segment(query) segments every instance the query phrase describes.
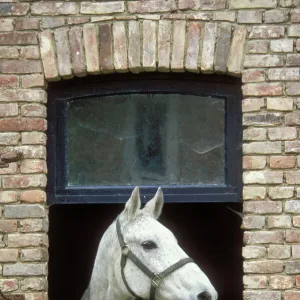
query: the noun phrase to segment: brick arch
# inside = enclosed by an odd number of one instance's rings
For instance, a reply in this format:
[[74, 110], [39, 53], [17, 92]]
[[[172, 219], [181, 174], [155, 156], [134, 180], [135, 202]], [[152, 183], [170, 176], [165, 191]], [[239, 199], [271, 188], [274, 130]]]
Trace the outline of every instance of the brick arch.
[[112, 23], [88, 23], [80, 26], [64, 27], [52, 31], [47, 30], [40, 33], [40, 48], [45, 77], [49, 81], [85, 76], [89, 74], [100, 74], [128, 72], [137, 73], [145, 71], [174, 72], [181, 72], [188, 71], [192, 72], [233, 74], [237, 76], [241, 74], [244, 47], [247, 35], [247, 30], [245, 26], [234, 26], [228, 23], [206, 22], [178, 20], [173, 22], [169, 20], [145, 20], [141, 22], [134, 20], [127, 21], [116, 21]]

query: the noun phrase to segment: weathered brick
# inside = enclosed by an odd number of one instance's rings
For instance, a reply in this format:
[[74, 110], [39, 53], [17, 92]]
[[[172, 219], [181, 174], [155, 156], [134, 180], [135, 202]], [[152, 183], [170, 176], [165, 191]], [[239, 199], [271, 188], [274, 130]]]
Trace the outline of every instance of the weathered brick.
[[242, 227], [245, 229], [262, 229], [265, 225], [265, 219], [267, 219], [263, 216], [258, 216], [252, 215], [250, 216], [245, 216], [243, 219]]
[[295, 25], [290, 25], [288, 28], [287, 33], [289, 37], [300, 37], [300, 24], [293, 24]]
[[283, 93], [282, 85], [279, 83], [253, 83], [249, 84], [245, 84], [242, 88], [244, 97], [245, 96], [281, 96]]
[[38, 278], [35, 277], [31, 278], [26, 278], [20, 281], [21, 286], [20, 286], [22, 291], [39, 291], [46, 290], [47, 288], [47, 282], [45, 278]]
[[36, 33], [32, 32], [12, 32], [6, 33], [8, 32], [2, 32], [4, 33], [0, 33], [0, 45], [26, 45], [31, 44], [35, 45], [38, 44], [37, 36]]
[[24, 160], [25, 159], [30, 159], [28, 158], [37, 159], [45, 159], [46, 157], [46, 150], [44, 146], [34, 145], [27, 146], [23, 145], [22, 146], [12, 147], [6, 148], [8, 152], [15, 151], [17, 151], [22, 152]]
[[46, 249], [21, 249], [21, 260], [24, 261], [47, 261], [48, 259], [48, 253]]
[[20, 138], [20, 134], [18, 133], [12, 133], [6, 132], [8, 133], [0, 133], [0, 143], [1, 147], [3, 145], [7, 146], [10, 145], [17, 145], [19, 142]]
[[262, 258], [266, 256], [267, 250], [265, 247], [261, 246], [246, 246], [242, 248], [242, 256], [246, 259], [253, 259]]
[[298, 0], [280, 0], [279, 3], [280, 6], [283, 7], [298, 7], [300, 5], [300, 1]]
[[46, 275], [47, 273], [47, 268], [46, 264], [42, 263], [37, 263], [33, 264], [27, 263], [18, 263], [14, 264], [8, 264], [3, 266], [3, 275], [6, 276], [31, 276]]
[[229, 3], [230, 8], [233, 9], [242, 9], [247, 8], [245, 9], [256, 8], [275, 8], [277, 5], [277, 1], [275, 0], [242, 0], [244, 1], [236, 0], [230, 0]]
[[22, 191], [20, 195], [20, 200], [21, 202], [32, 203], [42, 203], [46, 201], [46, 195], [45, 191], [39, 190], [25, 190], [27, 191]]
[[[284, 268], [283, 262], [282, 261], [274, 260], [269, 260], [267, 261], [248, 261], [244, 262], [244, 272], [247, 273], [259, 273], [257, 274], [265, 273], [267, 274], [278, 273], [282, 272]], [[272, 299], [274, 298], [266, 298], [266, 300]], [[256, 300], [259, 298], [252, 298]], [[281, 300], [280, 296], [278, 299]]]
[[0, 220], [0, 233], [12, 233], [17, 231], [17, 221], [15, 220]]
[[262, 156], [244, 156], [243, 159], [243, 168], [246, 169], [263, 169], [266, 165], [266, 157]]
[[15, 4], [9, 3], [0, 3], [0, 16], [22, 16], [27, 14], [29, 10], [29, 3], [13, 3]]
[[249, 70], [244, 70], [242, 74], [242, 82], [261, 82], [265, 81], [265, 72], [264, 70], [256, 69], [247, 69]]
[[200, 7], [198, 7], [202, 10], [220, 10], [225, 9], [227, 0], [201, 0], [200, 3]]
[[37, 232], [44, 231], [42, 232], [47, 232], [48, 230], [48, 221], [45, 219], [25, 219], [19, 221], [20, 227], [20, 232], [24, 233]]
[[281, 293], [276, 291], [250, 291], [247, 290], [243, 292], [243, 299], [248, 300], [281, 300]]
[[14, 29], [14, 20], [12, 19], [1, 19], [0, 22], [0, 31], [2, 32], [9, 31], [13, 31]]
[[142, 13], [163, 12], [168, 12], [175, 11], [177, 6], [175, 0], [151, 0], [147, 1], [130, 1], [127, 3], [128, 7], [128, 12], [131, 13]]
[[45, 234], [35, 233], [31, 233], [29, 234], [8, 234], [7, 241], [8, 247], [14, 248], [25, 247], [31, 247], [48, 246], [48, 236]]
[[280, 275], [275, 275], [277, 276], [271, 276], [270, 278], [269, 285], [271, 289], [289, 289], [293, 288], [294, 284], [294, 278], [292, 277]]
[[279, 23], [288, 22], [289, 18], [289, 10], [285, 9], [275, 9], [271, 10], [265, 11], [264, 18], [265, 23]]
[[285, 202], [285, 212], [290, 213], [296, 213], [294, 214], [300, 213], [300, 201], [298, 200], [290, 200]]
[[188, 26], [187, 48], [185, 67], [186, 70], [194, 72], [198, 71], [198, 63], [200, 47], [200, 40], [202, 28], [202, 25], [198, 22], [190, 22]]
[[294, 188], [292, 187], [284, 187], [278, 186], [280, 187], [269, 187], [269, 189], [268, 194], [271, 199], [285, 199], [293, 197], [294, 192]]
[[291, 22], [294, 23], [300, 23], [300, 9], [295, 9], [291, 10]]
[[244, 186], [243, 189], [243, 199], [246, 200], [261, 200], [265, 199], [266, 195], [266, 188], [264, 187], [248, 186]]
[[72, 25], [82, 24], [86, 23], [90, 21], [90, 18], [88, 17], [67, 17], [66, 20], [67, 24]]
[[114, 23], [113, 24], [113, 30], [114, 50], [114, 65], [117, 72], [127, 72], [128, 70], [128, 59], [126, 38], [126, 34], [125, 23], [123, 22], [116, 22]]
[[27, 188], [34, 187], [32, 188], [39, 187], [45, 187], [46, 185], [46, 177], [44, 174], [38, 175], [33, 174], [35, 175], [30, 174], [32, 175], [19, 175], [7, 177], [2, 178], [2, 184], [3, 188]]
[[288, 125], [300, 125], [300, 111], [296, 111], [285, 115], [285, 124]]
[[287, 184], [300, 184], [300, 171], [285, 171], [285, 175], [284, 173], [286, 180]]
[[203, 43], [202, 47], [201, 60], [201, 71], [205, 73], [206, 72], [208, 73], [213, 71], [214, 59], [215, 47], [217, 35], [217, 23], [206, 23], [204, 29]]
[[178, 8], [181, 10], [189, 10], [189, 9], [193, 10], [199, 7], [199, 1], [195, 0], [179, 0], [178, 3]]
[[18, 168], [16, 163], [11, 163], [7, 166], [9, 167], [1, 168], [0, 169], [0, 175], [10, 174], [14, 174], [17, 173]]
[[24, 19], [19, 19], [15, 20], [15, 29], [18, 30], [39, 30], [40, 28], [40, 19], [36, 18], [22, 18]]
[[15, 58], [17, 58], [19, 55], [18, 49], [13, 47], [5, 46], [0, 46], [0, 57], [1, 59], [6, 58], [10, 59]]
[[25, 46], [27, 47], [22, 47], [20, 53], [20, 58], [27, 59], [38, 59], [40, 58], [40, 54], [38, 46]]
[[4, 60], [0, 61], [0, 72], [10, 74], [20, 74], [37, 73], [41, 73], [42, 69], [41, 62], [37, 60]]
[[[11, 279], [7, 278], [5, 279], [0, 279], [0, 288], [2, 292], [9, 292], [17, 290], [19, 286], [18, 285], [18, 280], [16, 279]], [[1, 270], [2, 272], [2, 267]]]
[[23, 145], [30, 145], [34, 144], [39, 145], [45, 145], [46, 143], [47, 137], [45, 133], [41, 132], [23, 132], [21, 136], [21, 140]]
[[46, 17], [42, 19], [42, 28], [47, 29], [60, 27], [65, 25], [65, 18], [63, 17]]
[[98, 3], [90, 2], [81, 2], [80, 13], [85, 14], [95, 14], [100, 15], [98, 14], [103, 14], [120, 13], [125, 11], [125, 2], [123, 1], [115, 1], [113, 2], [102, 2]]
[[287, 245], [270, 245], [268, 249], [268, 258], [271, 259], [286, 259], [291, 257], [291, 246]]
[[6, 117], [17, 116], [18, 114], [18, 105], [15, 103], [9, 103], [5, 104], [0, 104], [0, 117]]
[[243, 182], [246, 184], [271, 184], [282, 183], [283, 181], [283, 172], [281, 171], [271, 171], [268, 170], [264, 171], [252, 171], [244, 172], [243, 177]]
[[266, 154], [277, 153], [281, 153], [281, 142], [275, 142], [265, 141], [263, 142], [258, 142], [244, 143], [243, 146], [243, 153], [246, 154]]
[[159, 24], [158, 35], [158, 70], [161, 72], [165, 72], [170, 70], [170, 65], [171, 33], [171, 22], [166, 20], [160, 20], [158, 24]]
[[175, 22], [174, 20], [173, 31], [173, 44], [171, 62], [171, 68], [173, 72], [183, 72], [184, 70], [184, 65], [185, 45], [185, 38], [186, 26], [186, 22], [181, 20], [176, 20]]
[[293, 52], [293, 40], [291, 39], [280, 39], [278, 40], [272, 40], [270, 44], [270, 48], [273, 52], [277, 53], [278, 52], [282, 52], [286, 53], [289, 52]]
[[292, 255], [293, 259], [300, 259], [300, 245], [292, 245]]
[[296, 300], [300, 298], [300, 291], [285, 291], [284, 294], [284, 300]]
[[234, 22], [236, 18], [236, 15], [234, 11], [215, 11], [213, 14], [213, 20], [219, 21], [223, 21]]
[[299, 275], [297, 276], [296, 277], [296, 288], [300, 288], [300, 275]]
[[257, 140], [266, 140], [266, 136], [267, 130], [264, 128], [259, 128], [252, 127], [245, 129], [243, 132], [243, 140], [245, 141], [247, 141], [252, 140], [250, 141]]
[[243, 99], [242, 104], [242, 111], [245, 112], [250, 112], [259, 111], [263, 108], [265, 104], [264, 103], [264, 99], [262, 98], [246, 98], [248, 99]]
[[44, 105], [36, 104], [27, 104], [21, 106], [21, 112], [22, 116], [29, 117], [44, 117], [44, 119], [47, 115], [47, 111], [45, 106]]
[[267, 222], [268, 228], [272, 229], [273, 228], [291, 228], [292, 226], [291, 217], [289, 216], [269, 216]]
[[31, 5], [31, 14], [34, 15], [68, 15], [77, 14], [78, 12], [78, 8], [76, 3], [74, 2], [36, 2]]
[[287, 54], [287, 58], [286, 65], [289, 66], [296, 66], [296, 67], [300, 65], [300, 54]]
[[297, 136], [297, 128], [295, 127], [277, 127], [273, 128], [269, 128], [268, 131], [268, 135], [270, 140], [288, 140], [295, 139]]
[[286, 264], [286, 266], [285, 270], [286, 274], [299, 274], [300, 272], [300, 261], [287, 261]]
[[300, 153], [300, 141], [296, 140], [298, 141], [286, 141], [285, 144], [285, 152], [290, 153]]
[[263, 13], [261, 10], [242, 10], [238, 12], [237, 21], [238, 23], [253, 24], [258, 23], [262, 23], [262, 19]]
[[6, 203], [10, 203], [17, 202], [18, 200], [18, 195], [16, 191], [1, 191], [0, 194], [0, 202], [1, 204]]
[[281, 55], [266, 55], [258, 54], [256, 55], [247, 55], [245, 56], [244, 65], [246, 67], [274, 67], [283, 66], [284, 64], [284, 57]]
[[30, 75], [26, 75], [22, 76], [22, 80], [21, 78], [22, 83], [22, 87], [25, 88], [42, 87], [46, 86], [45, 85], [45, 83], [44, 76], [41, 74], [34, 74]]
[[12, 218], [16, 219], [31, 218], [38, 218], [45, 217], [46, 211], [45, 213], [45, 209], [42, 205], [36, 204], [32, 204], [26, 205], [28, 204], [23, 204], [21, 205], [6, 205], [4, 208], [4, 215], [5, 217], [10, 219]]
[[284, 81], [289, 80], [298, 80], [300, 79], [299, 68], [275, 68], [273, 69], [269, 69], [267, 75], [268, 73], [268, 79], [271, 80], [277, 80], [275, 81], [282, 80]]
[[282, 205], [281, 201], [246, 201], [244, 204], [244, 212], [249, 213], [265, 214], [276, 213], [281, 213], [282, 211]]
[[300, 230], [287, 230], [286, 233], [286, 242], [289, 243], [299, 243], [300, 241]]
[[244, 276], [243, 277], [243, 283], [245, 288], [250, 289], [262, 289], [267, 288], [268, 284], [268, 281], [266, 276], [253, 275], [251, 276], [246, 275]]
[[16, 262], [18, 257], [18, 250], [16, 249], [0, 249], [0, 262]]
[[26, 173], [24, 174], [31, 173], [46, 173], [47, 170], [46, 163], [44, 160], [40, 160], [28, 159], [22, 161], [20, 167], [21, 173]]
[[[113, 47], [113, 43], [112, 28], [111, 24], [100, 24], [99, 27], [99, 37], [100, 51], [100, 55], [99, 60], [100, 58], [101, 71], [104, 73], [110, 73], [114, 72], [114, 66]], [[125, 41], [121, 41], [119, 36], [118, 40], [120, 40], [116, 46], [118, 48], [119, 44]], [[131, 43], [130, 38], [127, 42]]]
[[251, 40], [247, 41], [247, 53], [254, 54], [263, 54], [267, 53], [269, 48], [270, 42], [271, 41], [265, 40]]
[[251, 39], [266, 39], [279, 38], [284, 37], [284, 26], [272, 25], [261, 25], [257, 26], [253, 26], [250, 32], [249, 37]]
[[12, 132], [19, 131], [45, 131], [46, 129], [46, 122], [44, 119], [32, 118], [11, 118], [9, 119], [0, 119], [0, 131], [3, 132], [7, 132], [14, 131]]
[[142, 24], [143, 24], [143, 44], [142, 63], [143, 69], [146, 71], [155, 71], [156, 69], [156, 22], [148, 20], [144, 20]]

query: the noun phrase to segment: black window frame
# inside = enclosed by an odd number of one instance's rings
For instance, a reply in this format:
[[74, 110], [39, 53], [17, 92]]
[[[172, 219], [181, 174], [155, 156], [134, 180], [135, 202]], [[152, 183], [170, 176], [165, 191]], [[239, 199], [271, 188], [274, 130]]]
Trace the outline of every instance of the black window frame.
[[[49, 83], [48, 90], [48, 136], [47, 147], [48, 181], [47, 191], [48, 197], [48, 204], [118, 203], [123, 203], [127, 201], [134, 186], [67, 186], [67, 128], [66, 124], [67, 116], [67, 102], [71, 100], [80, 99], [87, 97], [106, 95], [136, 93], [173, 93], [197, 95], [205, 97], [226, 97], [225, 124], [225, 146], [226, 156], [225, 169], [226, 185], [198, 185], [162, 185], [166, 202], [241, 202], [242, 172], [242, 121], [241, 104], [242, 100], [241, 83], [239, 78], [218, 75], [182, 74], [171, 74], [151, 73], [149, 74], [129, 74], [89, 76], [85, 78], [78, 78], [61, 82]], [[142, 202], [147, 201], [155, 192], [158, 186], [141, 186]]]

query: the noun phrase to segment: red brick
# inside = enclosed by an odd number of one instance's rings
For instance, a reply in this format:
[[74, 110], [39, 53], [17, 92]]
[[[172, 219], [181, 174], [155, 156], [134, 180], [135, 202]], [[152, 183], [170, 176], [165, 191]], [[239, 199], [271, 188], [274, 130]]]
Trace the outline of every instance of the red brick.
[[40, 26], [40, 20], [36, 18], [25, 18], [23, 19], [17, 19], [15, 22], [15, 29], [18, 30], [39, 30]]
[[300, 275], [296, 276], [296, 287], [299, 288], [300, 288]]
[[258, 83], [256, 84], [245, 84], [242, 88], [244, 96], [271, 96], [282, 95], [283, 93], [282, 85], [279, 83]]
[[3, 177], [2, 182], [3, 188], [13, 188], [11, 189], [20, 188], [27, 188], [46, 187], [46, 184], [47, 180], [46, 175], [42, 174], [31, 174], [29, 175], [18, 175], [6, 177]]
[[263, 169], [266, 165], [266, 158], [262, 156], [244, 156], [243, 159], [243, 168], [246, 169]]
[[19, 83], [19, 80], [17, 76], [11, 75], [0, 75], [0, 88], [11, 88], [18, 87]]
[[281, 169], [289, 168], [293, 168], [295, 165], [296, 160], [294, 156], [271, 156], [270, 159], [270, 168]]
[[17, 48], [13, 47], [5, 46], [0, 46], [0, 59], [4, 59], [2, 58], [8, 59], [17, 58], [19, 57], [19, 53]]
[[[294, 216], [293, 219], [293, 226], [296, 227], [300, 227], [300, 216]], [[300, 204], [299, 202], [299, 206], [300, 208]]]
[[46, 194], [44, 191], [40, 190], [27, 190], [22, 192], [21, 192], [20, 196], [20, 200], [21, 202], [32, 203], [41, 203], [46, 201]]
[[284, 292], [284, 300], [299, 300], [300, 298], [300, 291], [288, 291]]
[[17, 221], [15, 220], [0, 220], [0, 232], [3, 233], [9, 233], [16, 232], [17, 230]]
[[12, 118], [8, 119], [0, 119], [0, 132], [5, 132], [10, 131], [8, 132], [15, 131], [45, 131], [47, 128], [46, 123], [47, 125], [46, 120], [37, 118]]
[[0, 3], [0, 16], [19, 16], [26, 15], [29, 10], [29, 3], [18, 3], [14, 4], [10, 3]]
[[25, 88], [39, 87], [43, 87], [45, 86], [45, 82], [44, 77], [42, 74], [33, 74], [31, 75], [26, 75], [22, 76], [22, 87]]
[[37, 36], [36, 33], [30, 32], [14, 32], [10, 33], [0, 33], [0, 45], [23, 45], [34, 44], [34, 45], [38, 44]]
[[20, 74], [37, 73], [41, 73], [42, 69], [41, 62], [36, 60], [3, 60], [1, 61], [0, 62], [0, 72], [4, 73], [13, 74]]
[[22, 47], [20, 53], [20, 58], [29, 59], [38, 59], [40, 58], [40, 54], [39, 49], [37, 46], [29, 46], [25, 47]]

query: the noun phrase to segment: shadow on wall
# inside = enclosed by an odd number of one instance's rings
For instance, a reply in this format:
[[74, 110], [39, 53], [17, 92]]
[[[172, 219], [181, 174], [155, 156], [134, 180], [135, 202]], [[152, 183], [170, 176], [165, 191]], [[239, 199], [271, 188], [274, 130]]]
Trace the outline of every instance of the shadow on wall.
[[[242, 300], [242, 240], [241, 219], [225, 206], [241, 212], [242, 204], [229, 204], [215, 203], [207, 204], [203, 203], [191, 204], [168, 204], [164, 206], [163, 214], [160, 220], [174, 233], [183, 249], [192, 257], [212, 282], [219, 294], [219, 300]], [[50, 242], [49, 283], [49, 300], [79, 300], [89, 281], [99, 241], [106, 228], [111, 224], [117, 215], [123, 208], [124, 204], [90, 204], [88, 205], [55, 205], [50, 207], [50, 230], [49, 234]]]

